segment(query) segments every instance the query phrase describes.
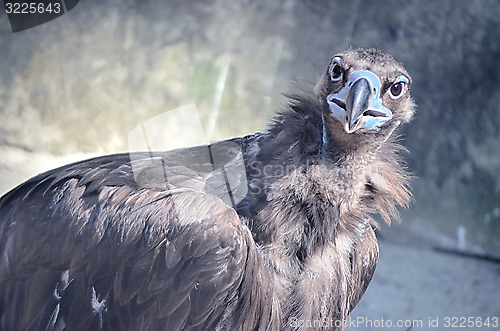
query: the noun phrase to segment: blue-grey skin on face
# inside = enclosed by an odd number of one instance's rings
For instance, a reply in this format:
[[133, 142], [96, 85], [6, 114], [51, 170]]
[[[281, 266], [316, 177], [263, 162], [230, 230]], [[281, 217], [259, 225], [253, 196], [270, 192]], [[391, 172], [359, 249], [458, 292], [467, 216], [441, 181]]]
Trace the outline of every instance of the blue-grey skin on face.
[[[367, 70], [358, 70], [351, 73], [343, 88], [338, 92], [329, 94], [326, 98], [328, 104], [332, 115], [343, 125], [344, 129], [347, 133], [352, 133], [360, 129], [371, 131], [378, 131], [382, 125], [393, 118], [393, 113], [382, 104], [381, 91], [382, 85], [379, 77], [371, 71]], [[390, 94], [391, 98], [396, 99], [402, 96], [406, 86], [409, 82], [408, 78], [402, 75], [395, 82], [391, 87]], [[333, 64], [330, 69], [330, 76], [333, 81], [342, 79], [342, 75], [335, 73], [336, 68], [335, 61], [340, 61], [340, 58], [333, 58]]]

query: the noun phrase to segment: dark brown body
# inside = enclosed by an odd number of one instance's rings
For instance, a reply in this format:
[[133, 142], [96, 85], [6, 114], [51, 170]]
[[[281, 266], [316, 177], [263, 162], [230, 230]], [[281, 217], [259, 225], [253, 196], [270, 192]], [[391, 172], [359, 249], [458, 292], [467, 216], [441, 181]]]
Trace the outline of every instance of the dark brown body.
[[[395, 204], [406, 205], [409, 201], [406, 179], [398, 157], [400, 147], [391, 140], [392, 127], [383, 128], [375, 133], [346, 133], [340, 124], [330, 118], [320, 88], [312, 95], [293, 97], [289, 107], [277, 116], [267, 132], [230, 140], [209, 146], [157, 153], [111, 155], [65, 166], [30, 179], [0, 199], [0, 330], [32, 329], [67, 330], [93, 329], [119, 330], [278, 330], [297, 329], [313, 322], [317, 330], [338, 328], [360, 299], [372, 277], [378, 256], [378, 248], [370, 215], [379, 212], [388, 222], [396, 213]], [[377, 61], [377, 56], [359, 52], [358, 61]], [[413, 111], [409, 105], [399, 111]]]

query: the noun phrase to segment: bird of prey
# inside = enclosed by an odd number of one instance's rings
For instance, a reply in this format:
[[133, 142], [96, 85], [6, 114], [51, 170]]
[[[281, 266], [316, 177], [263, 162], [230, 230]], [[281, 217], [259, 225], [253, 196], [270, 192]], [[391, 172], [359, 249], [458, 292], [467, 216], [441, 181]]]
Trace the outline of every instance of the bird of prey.
[[405, 169], [400, 156], [402, 148], [392, 133], [398, 126], [410, 120], [415, 108], [410, 95], [411, 78], [405, 68], [391, 56], [374, 49], [351, 49], [332, 57], [326, 72], [312, 90], [291, 96], [287, 107], [278, 113], [265, 132], [203, 146], [169, 151], [109, 155], [67, 165], [31, 178], [0, 198], [0, 330], [295, 330], [307, 326], [317, 329], [342, 329], [348, 315], [359, 301], [372, 277], [378, 257], [374, 215], [378, 214], [387, 222], [398, 216], [396, 206], [407, 206], [411, 199]]

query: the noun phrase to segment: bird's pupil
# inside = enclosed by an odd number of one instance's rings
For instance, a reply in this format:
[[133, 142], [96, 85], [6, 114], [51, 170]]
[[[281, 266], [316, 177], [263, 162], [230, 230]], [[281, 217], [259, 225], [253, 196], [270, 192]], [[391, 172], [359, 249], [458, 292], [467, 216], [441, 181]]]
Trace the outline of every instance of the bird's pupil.
[[336, 63], [332, 69], [332, 79], [339, 79], [341, 77], [342, 73], [342, 71], [339, 65], [337, 64]]

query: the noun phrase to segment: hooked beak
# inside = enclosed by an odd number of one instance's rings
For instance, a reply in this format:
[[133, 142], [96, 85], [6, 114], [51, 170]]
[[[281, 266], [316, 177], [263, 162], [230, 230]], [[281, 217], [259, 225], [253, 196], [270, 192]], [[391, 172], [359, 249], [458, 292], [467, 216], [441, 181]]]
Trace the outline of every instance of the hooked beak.
[[370, 131], [378, 131], [383, 124], [392, 118], [392, 112], [382, 105], [382, 101], [380, 96], [381, 84], [379, 77], [371, 71], [365, 70], [359, 70], [351, 74], [343, 89], [336, 93], [333, 93], [327, 96], [327, 101], [329, 105], [332, 115], [336, 118], [343, 124], [344, 130], [348, 133], [352, 133], [360, 129], [364, 129]]

